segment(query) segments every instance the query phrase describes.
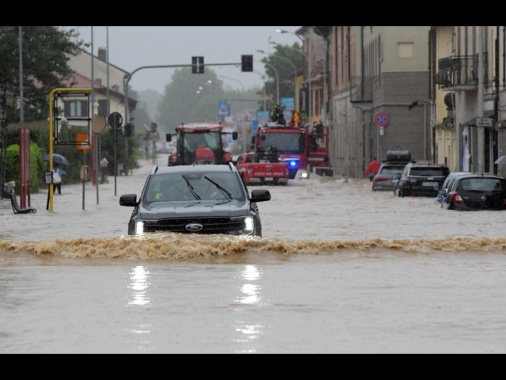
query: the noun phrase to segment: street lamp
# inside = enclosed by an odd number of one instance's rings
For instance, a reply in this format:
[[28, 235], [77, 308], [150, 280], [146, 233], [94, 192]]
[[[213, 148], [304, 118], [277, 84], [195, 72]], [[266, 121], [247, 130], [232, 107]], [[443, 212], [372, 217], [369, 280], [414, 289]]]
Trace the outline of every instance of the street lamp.
[[277, 70], [276, 67], [269, 63], [259, 61], [255, 60], [256, 62], [260, 62], [265, 64], [266, 65], [270, 66], [274, 70], [276, 74], [277, 92], [277, 104], [280, 104], [279, 89], [279, 75]]
[[[219, 123], [220, 115], [219, 117], [218, 100], [218, 94], [216, 93], [216, 89], [214, 86], [211, 94], [214, 98], [216, 105], [216, 122]], [[196, 91], [197, 94], [205, 93], [204, 91], [204, 87], [200, 85]], [[207, 80], [205, 83], [205, 85], [210, 86], [212, 86], [213, 82], [212, 80]]]
[[245, 88], [242, 82], [233, 78], [228, 77], [220, 74], [219, 76], [223, 78], [231, 80], [239, 83], [242, 87], [242, 91], [245, 92]]
[[[296, 83], [297, 71], [295, 65], [288, 59], [279, 55], [273, 54], [271, 55], [273, 56], [282, 59], [286, 61], [292, 65], [294, 73], [294, 100], [295, 102], [297, 91], [297, 81]], [[257, 52], [267, 55], [269, 55], [264, 51], [259, 49]]]
[[[426, 101], [418, 100], [416, 100], [410, 104], [408, 108], [409, 111], [420, 104], [421, 103], [423, 106], [424, 117], [423, 121], [424, 125], [424, 159], [427, 160], [427, 124], [426, 119], [427, 121], [426, 104], [431, 105], [431, 103]], [[435, 162], [435, 128], [433, 128], [432, 133], [432, 158], [434, 164]]]
[[292, 34], [296, 36], [303, 42], [303, 38], [299, 35], [296, 33], [281, 29], [276, 29], [276, 32], [279, 33], [283, 34], [286, 33]]
[[[305, 58], [308, 69], [307, 81], [308, 83], [308, 117], [309, 123], [311, 126], [312, 118], [312, 96], [311, 75], [312, 68], [311, 67], [311, 63], [308, 57], [305, 53], [298, 50], [289, 46], [284, 46], [287, 48], [295, 51], [303, 55], [304, 59]], [[279, 33], [292, 33], [287, 31], [283, 31], [280, 29], [278, 30], [282, 31]], [[272, 44], [276, 44], [276, 42], [271, 42]]]

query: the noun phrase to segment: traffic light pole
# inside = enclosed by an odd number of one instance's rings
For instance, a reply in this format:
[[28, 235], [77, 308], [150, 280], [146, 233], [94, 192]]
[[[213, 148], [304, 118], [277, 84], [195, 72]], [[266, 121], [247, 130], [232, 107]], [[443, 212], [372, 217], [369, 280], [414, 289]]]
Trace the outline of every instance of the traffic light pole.
[[[193, 67], [193, 64], [180, 64], [178, 65], [160, 65], [146, 66], [142, 66], [136, 69], [129, 74], [125, 74], [124, 79], [125, 104], [125, 116], [124, 121], [129, 120], [128, 93], [128, 86], [129, 82], [134, 74], [139, 71], [143, 69], [166, 68], [174, 68], [189, 67]], [[244, 63], [240, 62], [238, 63], [219, 63], [205, 64], [201, 64], [201, 66], [240, 66]]]
[[[128, 84], [134, 74], [142, 69], [165, 68], [171, 68], [190, 67], [197, 68], [197, 73], [204, 73], [204, 66], [240, 66], [243, 71], [253, 71], [253, 55], [243, 55], [241, 58], [241, 62], [237, 63], [224, 63], [204, 64], [204, 57], [192, 57], [192, 64], [168, 65], [163, 65], [141, 66], [130, 73], [124, 75], [125, 109], [125, 113], [124, 117], [125, 129], [126, 131], [126, 124], [130, 121], [129, 112]], [[125, 132], [125, 158], [128, 154], [128, 137]], [[125, 161], [124, 166], [125, 173], [127, 173], [129, 169]]]

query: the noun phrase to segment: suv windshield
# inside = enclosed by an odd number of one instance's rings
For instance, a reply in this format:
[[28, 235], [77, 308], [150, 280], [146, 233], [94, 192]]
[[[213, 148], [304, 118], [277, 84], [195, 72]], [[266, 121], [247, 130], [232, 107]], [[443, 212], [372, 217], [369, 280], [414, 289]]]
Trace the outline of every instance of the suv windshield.
[[245, 197], [241, 187], [241, 184], [238, 176], [231, 172], [225, 172], [223, 173], [214, 173], [182, 175], [173, 173], [156, 175], [152, 176], [147, 186], [147, 190], [145, 193], [144, 202], [150, 203], [154, 202], [177, 201], [212, 200], [233, 199], [243, 201]]

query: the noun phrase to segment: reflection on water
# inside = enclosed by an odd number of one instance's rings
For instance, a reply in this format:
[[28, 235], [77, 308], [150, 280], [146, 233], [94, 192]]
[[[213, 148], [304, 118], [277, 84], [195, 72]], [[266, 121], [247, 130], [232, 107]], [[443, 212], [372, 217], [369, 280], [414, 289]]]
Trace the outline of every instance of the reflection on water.
[[132, 268], [130, 274], [130, 278], [131, 282], [127, 288], [132, 289], [131, 298], [128, 302], [129, 305], [146, 305], [150, 303], [150, 299], [148, 291], [149, 285], [148, 278], [149, 280], [149, 271], [143, 266], [136, 266]]
[[[260, 303], [261, 298], [260, 296], [261, 286], [253, 283], [244, 283], [241, 287], [241, 291], [244, 295], [235, 301], [244, 304], [254, 305]], [[254, 281], [260, 279], [260, 272], [255, 265], [246, 265], [242, 273], [242, 278], [246, 281]]]
[[261, 337], [266, 327], [256, 321], [248, 321], [248, 313], [244, 310], [244, 306], [256, 306], [260, 305], [262, 287], [260, 283], [261, 277], [261, 271], [256, 265], [245, 265], [243, 270], [240, 273], [239, 281], [243, 281], [240, 286], [241, 295], [234, 302], [240, 305], [235, 310], [240, 318], [236, 322], [235, 330], [239, 334], [233, 341], [237, 343], [242, 343], [240, 353], [256, 353], [255, 345], [248, 344]]

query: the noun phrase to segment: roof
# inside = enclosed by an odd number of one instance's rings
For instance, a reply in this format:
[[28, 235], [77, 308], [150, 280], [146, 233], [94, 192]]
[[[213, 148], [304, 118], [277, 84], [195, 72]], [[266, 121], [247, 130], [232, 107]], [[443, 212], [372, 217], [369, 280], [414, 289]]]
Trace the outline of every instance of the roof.
[[79, 73], [74, 73], [68, 78], [70, 79], [61, 80], [61, 83], [66, 85], [67, 87], [74, 88], [89, 88], [93, 87], [91, 83], [94, 83], [94, 89], [107, 88], [107, 87], [103, 85], [100, 81], [96, 81], [96, 80], [92, 82], [91, 79]]

